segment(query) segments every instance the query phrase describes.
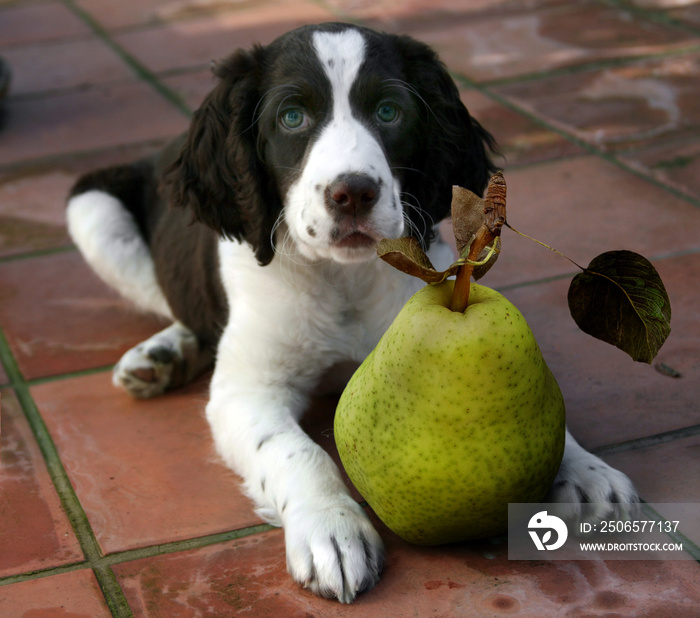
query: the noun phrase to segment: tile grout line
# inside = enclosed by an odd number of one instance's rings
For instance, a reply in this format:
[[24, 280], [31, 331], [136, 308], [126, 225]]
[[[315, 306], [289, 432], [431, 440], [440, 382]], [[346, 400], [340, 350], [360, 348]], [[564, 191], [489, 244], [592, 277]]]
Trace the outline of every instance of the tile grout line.
[[0, 358], [10, 381], [9, 387], [13, 388], [22, 410], [31, 428], [41, 452], [48, 472], [61, 503], [85, 558], [84, 567], [92, 569], [102, 591], [106, 602], [115, 616], [127, 618], [132, 615], [120, 586], [111, 569], [96, 564], [102, 556], [98, 542], [61, 460], [57, 449], [29, 391], [28, 385], [18, 366], [2, 328], [0, 328]]
[[108, 364], [110, 365], [105, 365], [69, 371], [62, 373], [34, 378], [25, 381], [28, 387], [32, 387], [55, 382], [89, 376], [97, 374], [110, 372], [114, 369], [114, 364]]
[[699, 424], [642, 437], [621, 442], [592, 448], [590, 451], [597, 456], [606, 456], [646, 448], [670, 442], [700, 435], [700, 424]]
[[[258, 534], [263, 534], [278, 528], [270, 524], [263, 523], [244, 528], [176, 541], [147, 546], [139, 548], [118, 551], [104, 555], [94, 562], [93, 568], [100, 568], [111, 567], [118, 564], [201, 548], [220, 543], [233, 541]], [[0, 587], [22, 582], [90, 568], [90, 564], [86, 560], [39, 570], [0, 577]]]
[[4, 256], [0, 256], [0, 265], [6, 263], [24, 260], [26, 259], [39, 258], [61, 253], [65, 253], [76, 250], [73, 245], [66, 245], [68, 246], [54, 247], [46, 249], [32, 250]]
[[[692, 24], [671, 16], [668, 12], [661, 9], [649, 8], [645, 8], [627, 0], [597, 0], [598, 3], [609, 8], [617, 9], [624, 12], [634, 15], [636, 18], [667, 27], [676, 29], [695, 36], [700, 36], [700, 28]], [[669, 4], [669, 9], [674, 7]]]
[[140, 548], [118, 551], [103, 556], [100, 560], [100, 564], [110, 566], [127, 562], [201, 548], [221, 543], [238, 540], [246, 537], [269, 532], [278, 528], [270, 524], [262, 523], [243, 528], [175, 541], [148, 546]]
[[0, 588], [6, 586], [44, 578], [63, 574], [80, 570], [86, 570], [90, 568], [86, 561], [81, 561], [32, 571], [28, 571], [2, 577], [0, 577]]
[[119, 44], [99, 22], [87, 11], [81, 7], [73, 0], [60, 0], [73, 14], [89, 27], [98, 38], [106, 45], [135, 73], [137, 77], [148, 84], [170, 103], [188, 118], [192, 116], [192, 111], [177, 92], [162, 83], [156, 74]]

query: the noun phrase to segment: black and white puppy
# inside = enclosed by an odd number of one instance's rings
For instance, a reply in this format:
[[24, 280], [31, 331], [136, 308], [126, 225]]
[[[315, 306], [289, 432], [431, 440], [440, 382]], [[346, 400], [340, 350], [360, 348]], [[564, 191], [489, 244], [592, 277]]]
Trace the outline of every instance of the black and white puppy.
[[[288, 569], [294, 579], [319, 594], [348, 602], [377, 583], [383, 560], [382, 542], [360, 506], [351, 497], [333, 460], [299, 428], [309, 396], [325, 373], [340, 361], [363, 361], [410, 295], [422, 284], [376, 259], [375, 245], [382, 237], [417, 236], [439, 268], [454, 260], [447, 246], [438, 240], [433, 226], [449, 214], [452, 185], [459, 184], [481, 194], [493, 169], [488, 154], [493, 139], [467, 112], [452, 80], [431, 49], [412, 39], [344, 24], [326, 24], [294, 30], [266, 46], [236, 52], [214, 69], [219, 81], [194, 116], [187, 134], [154, 159], [92, 173], [78, 180], [69, 199], [68, 222], [71, 235], [91, 266], [105, 281], [137, 305], [172, 320], [172, 325], [125, 354], [114, 370], [114, 381], [136, 397], [149, 397], [190, 380], [216, 361], [206, 413], [219, 454], [244, 479], [244, 488], [265, 520], [284, 527]], [[568, 434], [564, 459], [551, 499], [575, 504], [604, 503], [604, 510], [624, 509], [638, 500], [629, 479], [585, 451]]]

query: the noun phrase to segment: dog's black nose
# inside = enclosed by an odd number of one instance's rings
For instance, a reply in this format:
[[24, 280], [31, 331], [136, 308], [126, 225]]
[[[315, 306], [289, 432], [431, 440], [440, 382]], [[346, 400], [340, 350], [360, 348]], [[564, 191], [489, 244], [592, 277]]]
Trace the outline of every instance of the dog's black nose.
[[360, 174], [342, 175], [326, 188], [326, 205], [331, 213], [346, 216], [362, 217], [375, 205], [379, 197], [380, 189], [376, 181], [368, 176]]

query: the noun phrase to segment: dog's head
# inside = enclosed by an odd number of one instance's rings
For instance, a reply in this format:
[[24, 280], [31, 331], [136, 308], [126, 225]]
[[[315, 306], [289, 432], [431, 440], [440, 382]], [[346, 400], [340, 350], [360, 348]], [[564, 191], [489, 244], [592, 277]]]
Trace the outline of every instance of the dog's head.
[[344, 23], [304, 27], [286, 34], [268, 46], [238, 51], [215, 67], [219, 82], [195, 114], [183, 149], [166, 177], [174, 204], [191, 208], [196, 218], [226, 237], [250, 243], [261, 265], [272, 261], [277, 234], [284, 228], [301, 254], [312, 260], [358, 261], [373, 258], [378, 239], [414, 234], [427, 248], [433, 237], [433, 226], [449, 214], [452, 185], [459, 184], [481, 195], [493, 169], [487, 153], [494, 143], [490, 135], [471, 117], [460, 100], [456, 86], [432, 50], [411, 38], [384, 34]]

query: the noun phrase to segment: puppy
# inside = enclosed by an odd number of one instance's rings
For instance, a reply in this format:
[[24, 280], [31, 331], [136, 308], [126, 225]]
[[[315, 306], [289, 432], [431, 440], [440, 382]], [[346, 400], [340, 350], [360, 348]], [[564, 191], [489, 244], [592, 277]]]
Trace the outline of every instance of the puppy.
[[[448, 215], [454, 183], [481, 194], [494, 167], [488, 157], [494, 141], [462, 105], [456, 86], [432, 50], [417, 41], [350, 25], [333, 23], [299, 28], [262, 47], [237, 51], [214, 68], [219, 82], [194, 115], [187, 133], [154, 158], [91, 173], [77, 181], [69, 198], [67, 216], [71, 236], [92, 268], [108, 284], [142, 308], [168, 318], [172, 325], [126, 353], [114, 369], [114, 382], [136, 397], [150, 397], [187, 382], [215, 363], [206, 414], [219, 455], [243, 478], [244, 488], [265, 520], [284, 528], [288, 570], [294, 580], [318, 594], [347, 603], [377, 583], [383, 562], [382, 542], [361, 507], [352, 499], [332, 458], [300, 429], [299, 420], [319, 379], [340, 361], [362, 362], [412, 293], [422, 284], [376, 259], [376, 241], [410, 234], [418, 238], [436, 266], [445, 267], [454, 260], [449, 248], [436, 237], [435, 225]], [[604, 503], [602, 515], [637, 501], [630, 480], [585, 451], [568, 434], [564, 459], [550, 499], [574, 503], [575, 517], [582, 502]]]

